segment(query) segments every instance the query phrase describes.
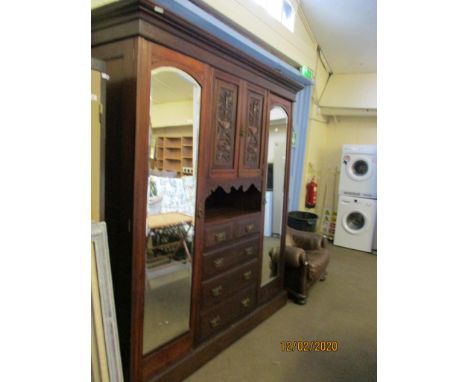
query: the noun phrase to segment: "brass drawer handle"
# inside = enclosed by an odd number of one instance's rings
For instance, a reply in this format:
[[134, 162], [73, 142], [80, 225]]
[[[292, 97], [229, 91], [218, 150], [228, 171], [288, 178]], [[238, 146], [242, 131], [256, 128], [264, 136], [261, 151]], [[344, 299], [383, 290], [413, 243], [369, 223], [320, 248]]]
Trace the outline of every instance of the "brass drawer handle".
[[250, 270], [246, 272], [245, 271], [243, 275], [245, 280], [248, 280], [252, 278], [252, 271]]
[[243, 299], [241, 302], [242, 305], [246, 308], [250, 306], [251, 304], [251, 300], [248, 296], [248, 298]]
[[220, 232], [222, 233], [218, 233], [214, 235], [215, 239], [217, 242], [221, 242], [225, 240], [226, 240], [226, 232]]
[[214, 297], [219, 297], [222, 292], [222, 285], [220, 285], [216, 287], [211, 289], [211, 292]]
[[245, 226], [245, 232], [250, 233], [248, 232], [252, 232], [254, 228], [254, 224], [249, 224]]
[[210, 320], [210, 326], [213, 328], [215, 328], [219, 326], [221, 322], [221, 319], [219, 315]]
[[219, 268], [223, 266], [224, 264], [224, 258], [219, 258], [213, 261], [215, 268]]
[[249, 247], [245, 249], [245, 254], [248, 256], [252, 255], [254, 253], [254, 249], [253, 247]]

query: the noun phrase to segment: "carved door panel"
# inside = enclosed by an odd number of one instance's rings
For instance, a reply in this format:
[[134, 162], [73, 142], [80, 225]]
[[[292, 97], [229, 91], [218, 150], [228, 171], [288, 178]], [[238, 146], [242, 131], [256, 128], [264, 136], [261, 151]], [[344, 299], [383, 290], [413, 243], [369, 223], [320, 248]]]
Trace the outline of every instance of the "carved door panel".
[[211, 167], [210, 172], [212, 176], [232, 178], [236, 176], [237, 162], [237, 158], [236, 151], [238, 143], [237, 129], [238, 117], [238, 101], [240, 80], [220, 72], [215, 72], [214, 81], [213, 110], [212, 135], [213, 133]]
[[239, 177], [253, 177], [261, 175], [261, 166], [262, 150], [263, 146], [262, 142], [265, 123], [265, 107], [266, 91], [250, 84], [246, 84], [242, 108], [243, 112], [240, 133], [240, 149], [239, 172]]

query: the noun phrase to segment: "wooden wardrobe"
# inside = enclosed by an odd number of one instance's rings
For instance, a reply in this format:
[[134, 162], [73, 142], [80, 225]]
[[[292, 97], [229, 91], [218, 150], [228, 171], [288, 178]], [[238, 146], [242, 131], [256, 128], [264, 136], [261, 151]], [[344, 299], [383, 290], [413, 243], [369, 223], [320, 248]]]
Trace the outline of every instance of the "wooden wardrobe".
[[[183, 379], [284, 305], [287, 297], [283, 287], [283, 259], [279, 250], [277, 277], [265, 285], [261, 285], [264, 222], [267, 182], [267, 165], [268, 133], [270, 110], [277, 105], [287, 114], [287, 126], [284, 188], [283, 229], [286, 223], [292, 112], [295, 95], [303, 86], [167, 11], [162, 14], [154, 11], [154, 1], [120, 1], [92, 11], [92, 56], [105, 61], [110, 78], [107, 89], [106, 131], [105, 220], [107, 224], [120, 344], [125, 381], [175, 381]], [[191, 265], [190, 313], [187, 331], [151, 351], [143, 353], [144, 331], [143, 325], [146, 281], [148, 162], [151, 149], [149, 141], [151, 82], [152, 70], [168, 67], [175, 68], [190, 75], [200, 87], [200, 104], [193, 243]], [[283, 236], [280, 247], [284, 247]]]

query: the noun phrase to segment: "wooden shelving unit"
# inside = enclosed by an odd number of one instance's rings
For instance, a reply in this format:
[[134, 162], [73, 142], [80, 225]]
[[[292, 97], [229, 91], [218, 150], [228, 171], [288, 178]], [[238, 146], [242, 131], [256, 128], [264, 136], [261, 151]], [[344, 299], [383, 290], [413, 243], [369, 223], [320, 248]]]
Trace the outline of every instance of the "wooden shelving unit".
[[180, 176], [184, 174], [188, 175], [193, 173], [193, 140], [191, 136], [180, 136], [178, 137], [158, 137], [156, 143], [154, 157], [154, 162], [157, 169], [161, 171], [167, 171], [176, 172]]

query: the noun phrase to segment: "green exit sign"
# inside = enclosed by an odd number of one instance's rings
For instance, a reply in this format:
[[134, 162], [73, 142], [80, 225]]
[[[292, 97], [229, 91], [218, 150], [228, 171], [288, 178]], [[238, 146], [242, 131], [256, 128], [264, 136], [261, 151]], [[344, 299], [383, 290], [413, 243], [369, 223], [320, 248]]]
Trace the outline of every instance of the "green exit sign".
[[302, 75], [307, 78], [312, 79], [313, 74], [311, 70], [311, 69], [306, 66], [302, 65], [300, 69]]

